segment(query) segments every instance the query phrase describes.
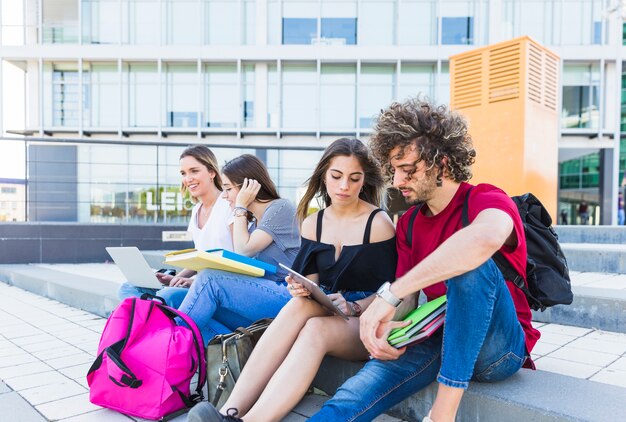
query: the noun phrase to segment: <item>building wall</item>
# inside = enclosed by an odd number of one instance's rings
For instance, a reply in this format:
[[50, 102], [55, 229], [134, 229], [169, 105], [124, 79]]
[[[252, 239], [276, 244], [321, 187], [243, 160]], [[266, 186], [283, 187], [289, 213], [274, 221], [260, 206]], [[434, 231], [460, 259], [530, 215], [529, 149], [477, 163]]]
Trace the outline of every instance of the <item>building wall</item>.
[[[375, 114], [392, 101], [420, 94], [443, 104], [449, 101], [449, 55], [527, 34], [557, 53], [562, 58], [559, 144], [564, 148], [619, 149], [619, 121], [626, 121], [626, 112], [620, 97], [624, 51], [622, 44], [623, 25], [618, 13], [609, 14], [611, 0], [237, 0], [1, 0], [5, 15], [9, 4], [23, 3], [23, 18], [14, 22], [3, 19], [0, 59], [20, 66], [26, 72], [25, 128], [4, 121], [0, 128], [28, 135], [31, 142], [70, 141], [92, 145], [96, 143], [183, 146], [194, 142], [243, 151], [281, 151], [280, 165], [286, 165], [302, 146], [314, 151], [295, 169], [279, 170], [286, 195], [294, 200], [316, 158], [329, 141], [345, 134], [367, 140]], [[96, 183], [108, 192], [118, 191], [119, 184], [162, 186], [160, 176], [138, 181], [129, 173], [125, 180], [84, 182], [78, 165], [78, 185], [90, 184], [89, 194], [78, 191], [78, 221], [89, 221]], [[568, 188], [567, 197], [582, 197], [585, 192]], [[617, 176], [609, 178], [617, 193]], [[165, 185], [173, 188], [178, 182], [170, 179]], [[177, 170], [165, 167], [175, 179]], [[17, 33], [16, 42], [7, 35]]]

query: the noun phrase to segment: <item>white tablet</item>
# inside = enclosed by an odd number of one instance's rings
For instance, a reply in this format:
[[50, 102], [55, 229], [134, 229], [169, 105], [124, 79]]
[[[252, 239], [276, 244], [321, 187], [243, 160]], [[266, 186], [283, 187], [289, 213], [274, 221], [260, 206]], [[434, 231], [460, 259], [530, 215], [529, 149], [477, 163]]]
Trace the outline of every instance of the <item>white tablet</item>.
[[347, 320], [349, 319], [338, 307], [334, 305], [332, 301], [321, 289], [316, 283], [281, 263], [278, 265], [285, 270], [301, 284], [311, 293], [311, 297], [318, 302], [318, 303], [331, 312]]

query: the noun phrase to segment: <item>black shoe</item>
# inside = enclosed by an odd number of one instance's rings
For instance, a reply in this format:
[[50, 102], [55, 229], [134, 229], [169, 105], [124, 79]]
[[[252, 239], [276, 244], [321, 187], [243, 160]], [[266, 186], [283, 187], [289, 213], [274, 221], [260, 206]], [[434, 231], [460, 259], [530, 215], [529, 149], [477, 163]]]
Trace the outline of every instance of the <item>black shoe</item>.
[[187, 420], [189, 422], [243, 422], [243, 420], [237, 417], [238, 415], [238, 410], [233, 408], [227, 410], [227, 415], [222, 415], [210, 402], [202, 402], [194, 406], [189, 412]]

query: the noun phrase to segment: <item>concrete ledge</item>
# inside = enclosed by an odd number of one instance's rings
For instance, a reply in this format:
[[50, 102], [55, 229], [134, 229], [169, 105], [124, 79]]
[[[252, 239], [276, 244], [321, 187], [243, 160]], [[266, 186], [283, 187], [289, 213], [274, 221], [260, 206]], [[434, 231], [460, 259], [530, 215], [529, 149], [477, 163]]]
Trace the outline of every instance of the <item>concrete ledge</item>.
[[565, 243], [588, 243], [611, 244], [626, 244], [626, 226], [555, 226], [555, 229], [559, 237], [559, 241]]
[[[505, 381], [493, 384], [479, 383], [472, 383], [464, 396], [457, 417], [457, 421], [499, 422], [504, 421], [530, 421], [537, 422], [560, 421], [585, 421], [616, 420], [620, 419], [619, 415], [626, 415], [626, 389], [590, 381], [542, 371], [532, 371], [524, 369]], [[326, 357], [314, 382], [316, 387], [332, 395], [345, 379], [357, 372], [363, 364]], [[410, 420], [421, 420], [432, 406], [436, 392], [436, 384], [433, 383], [421, 392], [410, 397], [389, 411], [390, 415]]]
[[601, 272], [626, 274], [626, 244], [591, 244], [561, 243], [562, 249], [567, 259], [570, 269], [575, 271], [590, 272]]
[[533, 320], [541, 322], [554, 323], [626, 333], [626, 290], [605, 289], [580, 286], [573, 286], [574, 300], [572, 304], [567, 306], [558, 305], [541, 312], [533, 311]]
[[119, 287], [119, 283], [102, 279], [73, 274], [48, 268], [42, 268], [32, 265], [4, 265], [0, 266], [0, 281], [66, 304], [95, 314], [106, 318], [118, 304], [117, 292]]

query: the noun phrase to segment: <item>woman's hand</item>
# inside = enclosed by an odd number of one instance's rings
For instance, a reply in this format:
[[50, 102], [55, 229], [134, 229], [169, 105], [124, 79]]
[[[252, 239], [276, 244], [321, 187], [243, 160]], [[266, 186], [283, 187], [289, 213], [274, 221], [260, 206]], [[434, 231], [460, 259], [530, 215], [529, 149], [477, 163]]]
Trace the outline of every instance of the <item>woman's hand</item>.
[[341, 310], [345, 315], [349, 315], [350, 316], [354, 313], [346, 300], [341, 293], [332, 293], [327, 295], [330, 300], [331, 298], [331, 300], [335, 306]]
[[191, 286], [194, 280], [193, 278], [175, 276], [170, 280], [169, 285], [171, 287], [187, 287], [187, 288]]
[[288, 284], [287, 288], [290, 294], [294, 297], [305, 297], [310, 296], [310, 292], [301, 284], [297, 282], [289, 275], [285, 277], [285, 280]]
[[261, 187], [260, 183], [253, 179], [244, 178], [244, 179], [236, 198], [235, 205], [236, 207], [240, 207], [247, 208], [255, 199]]
[[170, 282], [174, 277], [174, 276], [166, 274], [160, 272], [156, 272], [158, 273], [155, 273], [156, 277], [160, 283], [161, 283], [166, 286], [169, 286]]

